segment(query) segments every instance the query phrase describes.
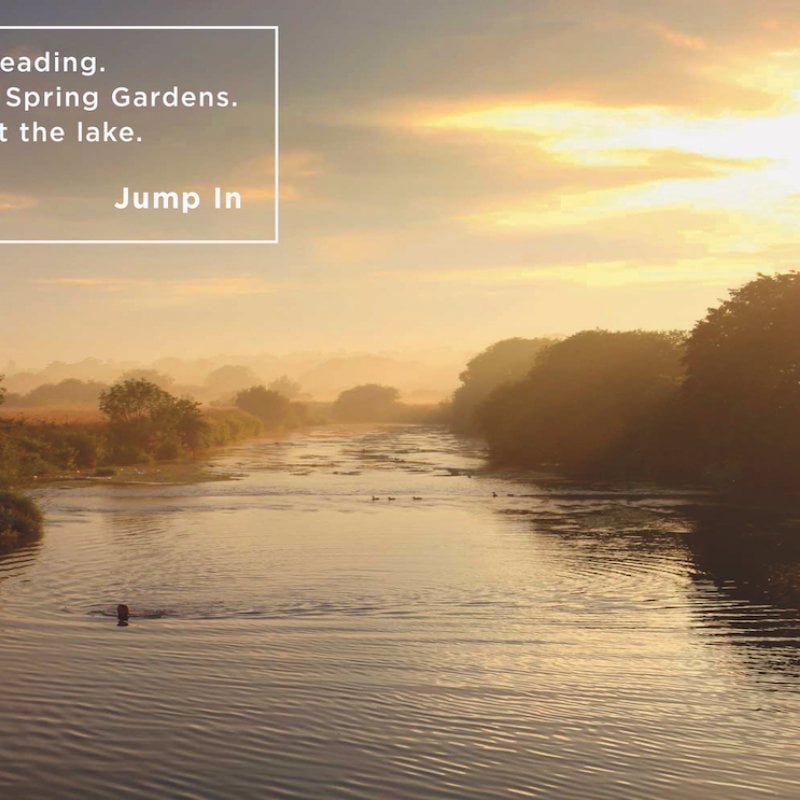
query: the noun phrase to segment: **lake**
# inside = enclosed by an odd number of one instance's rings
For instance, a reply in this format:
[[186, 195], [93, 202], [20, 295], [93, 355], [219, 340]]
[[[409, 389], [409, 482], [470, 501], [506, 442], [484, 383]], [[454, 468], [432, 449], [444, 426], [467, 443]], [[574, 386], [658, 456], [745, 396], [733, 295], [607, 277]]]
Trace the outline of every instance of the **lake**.
[[[42, 542], [0, 560], [0, 796], [10, 798], [298, 798], [480, 799], [503, 798], [798, 798], [800, 792], [800, 521], [784, 513], [725, 506], [703, 496], [646, 486], [590, 485], [491, 472], [478, 445], [433, 427], [319, 428], [277, 441], [248, 442], [213, 454], [211, 469], [234, 479], [182, 485], [51, 484], [37, 492], [48, 518]], [[118, 627], [114, 607], [122, 601], [132, 608], [130, 625]]]

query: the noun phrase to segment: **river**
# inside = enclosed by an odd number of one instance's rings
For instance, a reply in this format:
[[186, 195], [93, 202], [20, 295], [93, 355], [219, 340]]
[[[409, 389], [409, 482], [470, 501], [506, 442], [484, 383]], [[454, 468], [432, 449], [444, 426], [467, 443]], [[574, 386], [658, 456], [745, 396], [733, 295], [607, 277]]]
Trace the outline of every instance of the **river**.
[[[800, 521], [789, 517], [720, 506], [703, 497], [640, 486], [581, 486], [491, 473], [478, 446], [429, 427], [316, 429], [281, 440], [244, 443], [215, 454], [211, 468], [234, 479], [185, 485], [52, 484], [38, 492], [48, 520], [41, 543], [0, 560], [0, 798], [158, 798], [435, 799], [550, 798], [797, 798], [800, 794]], [[113, 608], [121, 601], [132, 607], [130, 625], [118, 627]]]

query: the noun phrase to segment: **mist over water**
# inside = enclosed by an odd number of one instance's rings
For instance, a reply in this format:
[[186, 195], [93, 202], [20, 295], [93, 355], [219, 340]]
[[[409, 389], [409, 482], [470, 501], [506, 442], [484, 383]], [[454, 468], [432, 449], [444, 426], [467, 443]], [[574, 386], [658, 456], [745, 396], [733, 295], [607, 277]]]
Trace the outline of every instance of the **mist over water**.
[[[329, 428], [230, 448], [214, 459], [215, 468], [237, 480], [178, 486], [53, 485], [40, 492], [49, 523], [42, 543], [0, 560], [0, 796], [19, 798], [506, 798], [794, 798], [800, 794], [800, 547], [792, 519], [721, 507], [704, 498], [645, 487], [585, 486], [491, 475], [478, 448], [434, 428]], [[122, 601], [131, 607], [130, 625], [118, 628], [114, 608]]]

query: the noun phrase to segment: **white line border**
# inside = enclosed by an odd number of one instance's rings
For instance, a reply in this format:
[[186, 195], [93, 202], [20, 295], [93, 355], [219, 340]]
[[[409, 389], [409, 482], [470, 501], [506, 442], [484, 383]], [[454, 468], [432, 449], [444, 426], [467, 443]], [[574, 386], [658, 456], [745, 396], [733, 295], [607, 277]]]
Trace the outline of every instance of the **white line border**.
[[274, 32], [274, 70], [275, 74], [274, 97], [274, 226], [274, 239], [218, 240], [189, 239], [185, 240], [166, 240], [156, 239], [134, 240], [100, 240], [94, 239], [84, 240], [78, 239], [56, 240], [41, 239], [25, 240], [14, 240], [0, 239], [0, 244], [29, 245], [163, 245], [171, 244], [186, 245], [262, 245], [279, 243], [279, 65], [279, 26], [146, 26], [142, 25], [126, 26], [42, 26], [0, 25], [0, 31], [11, 30], [203, 30], [270, 30]]

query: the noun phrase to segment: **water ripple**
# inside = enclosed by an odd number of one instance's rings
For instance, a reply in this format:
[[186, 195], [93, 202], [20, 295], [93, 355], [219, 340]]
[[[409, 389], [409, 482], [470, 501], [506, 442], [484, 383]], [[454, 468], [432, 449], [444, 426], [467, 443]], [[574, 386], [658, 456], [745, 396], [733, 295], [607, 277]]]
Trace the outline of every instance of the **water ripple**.
[[[726, 800], [800, 797], [800, 764], [794, 755], [800, 738], [800, 540], [790, 520], [717, 508], [700, 497], [645, 487], [576, 486], [491, 474], [478, 449], [441, 431], [398, 427], [351, 431], [334, 429], [231, 448], [210, 466], [239, 479], [177, 487], [85, 485], [40, 490], [49, 515], [43, 542], [0, 560], [0, 796], [12, 798], [244, 798], [442, 800], [708, 798]], [[118, 627], [115, 608], [122, 601], [132, 608], [129, 626]]]

